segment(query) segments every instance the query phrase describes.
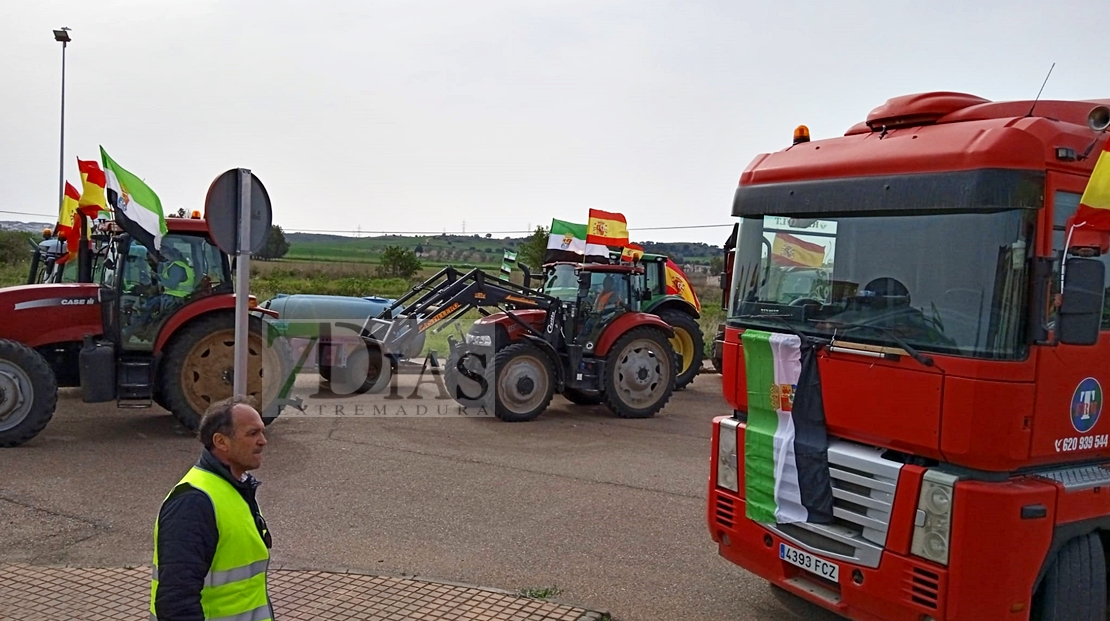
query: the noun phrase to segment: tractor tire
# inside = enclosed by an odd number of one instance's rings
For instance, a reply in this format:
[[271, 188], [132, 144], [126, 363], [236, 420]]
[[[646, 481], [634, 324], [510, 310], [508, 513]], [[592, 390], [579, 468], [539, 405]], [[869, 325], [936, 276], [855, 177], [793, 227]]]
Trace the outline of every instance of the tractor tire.
[[534, 420], [549, 406], [554, 394], [555, 371], [553, 361], [543, 350], [530, 342], [519, 342], [508, 346], [497, 353], [494, 366], [495, 380], [490, 387], [494, 390], [495, 414], [500, 420], [507, 422], [522, 422]]
[[650, 418], [662, 409], [673, 394], [677, 361], [667, 336], [659, 329], [648, 327], [638, 327], [630, 330], [620, 337], [609, 351], [603, 377], [603, 397], [606, 404], [620, 418]]
[[57, 380], [50, 366], [42, 355], [25, 345], [10, 340], [0, 340], [0, 447], [14, 447], [22, 444], [33, 438], [44, 429], [53, 416], [57, 402]]
[[705, 346], [704, 336], [696, 319], [682, 310], [663, 310], [659, 316], [675, 330], [675, 336], [670, 340], [679, 360], [679, 367], [676, 374], [675, 390], [682, 390], [692, 383], [700, 371], [703, 363]]
[[[235, 319], [233, 313], [219, 313], [198, 320], [187, 325], [171, 338], [159, 376], [167, 408], [182, 425], [191, 431], [196, 431], [203, 415], [211, 404], [232, 397], [234, 378], [234, 349]], [[267, 426], [275, 420], [283, 408], [277, 401], [288, 374], [289, 357], [280, 338], [267, 346], [262, 337], [270, 327], [263, 320], [250, 315], [249, 330], [247, 394]]]
[[571, 388], [564, 388], [562, 394], [567, 400], [577, 405], [587, 406], [600, 404], [604, 401], [604, 397], [601, 392], [589, 392], [581, 391]]
[[[443, 375], [445, 386], [451, 398], [461, 405], [468, 407], [480, 405], [485, 393], [489, 391], [493, 381], [492, 374], [482, 367], [481, 361], [472, 354], [476, 352], [461, 348], [444, 361]], [[470, 371], [473, 377], [466, 376], [460, 369], [460, 361], [462, 368]], [[486, 382], [485, 386], [474, 377], [482, 377]]]
[[1056, 554], [1042, 582], [1034, 601], [1031, 619], [1035, 621], [1104, 621], [1106, 617], [1107, 598], [1106, 563], [1103, 547], [1097, 532], [1069, 540]]

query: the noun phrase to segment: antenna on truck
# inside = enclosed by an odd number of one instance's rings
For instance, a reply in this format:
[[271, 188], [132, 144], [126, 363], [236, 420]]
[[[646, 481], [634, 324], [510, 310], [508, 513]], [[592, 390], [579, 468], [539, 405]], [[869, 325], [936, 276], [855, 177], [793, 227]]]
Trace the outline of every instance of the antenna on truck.
[[1056, 63], [1053, 63], [1049, 70], [1048, 74], [1045, 79], [1040, 90], [1037, 95], [1026, 117], [1031, 117], [1033, 113], [1035, 107], [1051, 74], [1054, 67]]

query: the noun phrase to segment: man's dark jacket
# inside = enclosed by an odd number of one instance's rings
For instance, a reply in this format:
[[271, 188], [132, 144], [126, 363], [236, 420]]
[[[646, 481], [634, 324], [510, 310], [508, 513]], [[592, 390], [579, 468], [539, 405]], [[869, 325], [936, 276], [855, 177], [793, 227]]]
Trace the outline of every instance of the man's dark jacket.
[[[218, 535], [214, 508], [207, 494], [192, 487], [183, 487], [168, 498], [159, 512], [158, 545], [159, 584], [155, 596], [155, 609], [158, 621], [205, 621], [199, 596], [216, 550]], [[270, 535], [261, 516], [255, 496], [259, 482], [248, 473], [244, 481], [235, 480], [228, 467], [205, 449], [196, 466], [222, 477], [232, 484], [248, 504], [267, 547], [271, 547]]]

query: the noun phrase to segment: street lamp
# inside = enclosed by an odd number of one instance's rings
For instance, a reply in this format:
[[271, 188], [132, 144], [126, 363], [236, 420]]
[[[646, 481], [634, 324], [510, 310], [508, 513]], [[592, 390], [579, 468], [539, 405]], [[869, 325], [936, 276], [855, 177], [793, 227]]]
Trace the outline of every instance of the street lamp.
[[62, 75], [61, 98], [61, 118], [60, 141], [59, 193], [59, 213], [64, 201], [64, 123], [65, 116], [64, 112], [65, 106], [65, 52], [67, 44], [71, 39], [68, 32], [71, 28], [63, 27], [53, 31], [55, 40], [62, 43]]

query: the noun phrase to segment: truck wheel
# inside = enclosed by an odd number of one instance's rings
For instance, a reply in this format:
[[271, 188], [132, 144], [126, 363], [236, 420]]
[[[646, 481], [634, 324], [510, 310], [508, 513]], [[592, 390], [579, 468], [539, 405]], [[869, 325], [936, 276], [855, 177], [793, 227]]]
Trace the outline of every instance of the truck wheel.
[[555, 372], [553, 363], [547, 354], [536, 346], [527, 342], [519, 342], [506, 347], [496, 354], [494, 371], [496, 380], [493, 385], [496, 404], [495, 415], [500, 419], [507, 422], [523, 422], [535, 419], [549, 406], [554, 394], [554, 382]]
[[[189, 430], [196, 431], [204, 413], [212, 403], [231, 397], [234, 383], [234, 314], [220, 313], [199, 319], [183, 328], [175, 335], [168, 349], [160, 376], [166, 405], [176, 419]], [[287, 357], [279, 346], [284, 342], [280, 339], [268, 346], [261, 336], [269, 327], [260, 319], [251, 315], [249, 325], [247, 396], [253, 400], [266, 425], [273, 423], [282, 409], [277, 400], [287, 375]]]
[[1034, 600], [1032, 620], [1037, 621], [1102, 621], [1106, 619], [1107, 594], [1106, 571], [1106, 562], [1102, 545], [1097, 532], [1070, 540], [1058, 551], [1042, 581], [1038, 595]]
[[603, 395], [599, 392], [587, 392], [581, 391], [571, 388], [565, 388], [562, 393], [567, 400], [578, 405], [594, 405], [601, 404], [604, 400]]
[[679, 358], [679, 367], [677, 371], [675, 390], [682, 390], [694, 381], [700, 370], [704, 359], [704, 338], [697, 320], [687, 313], [677, 310], [666, 310], [661, 312], [659, 316], [674, 329], [675, 335], [670, 341]]
[[43, 430], [51, 419], [57, 404], [57, 381], [51, 368], [42, 355], [25, 345], [12, 341], [0, 340], [0, 447], [13, 447], [25, 443]]
[[645, 327], [631, 329], [620, 337], [609, 352], [603, 379], [605, 404], [618, 416], [624, 418], [649, 418], [663, 408], [673, 393], [676, 366], [669, 340], [660, 330]]

